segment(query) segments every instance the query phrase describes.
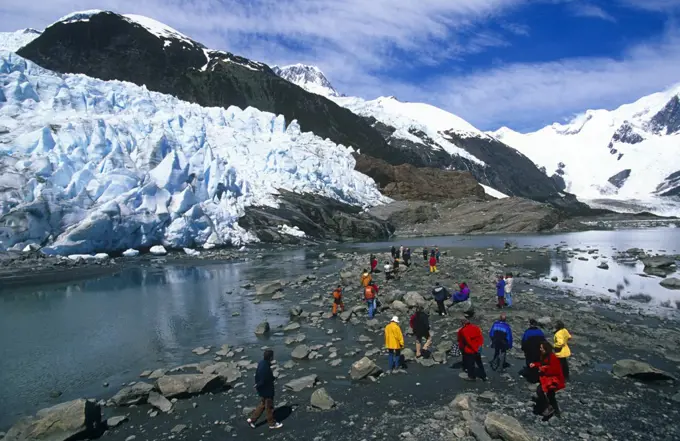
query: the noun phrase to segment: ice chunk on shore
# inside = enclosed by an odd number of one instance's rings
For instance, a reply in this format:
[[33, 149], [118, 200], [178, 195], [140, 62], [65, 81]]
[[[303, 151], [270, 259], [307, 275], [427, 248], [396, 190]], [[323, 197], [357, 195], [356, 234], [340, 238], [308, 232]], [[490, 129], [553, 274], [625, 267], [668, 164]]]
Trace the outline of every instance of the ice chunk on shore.
[[138, 250], [134, 249], [127, 249], [121, 254], [125, 257], [135, 257], [139, 255], [140, 253]]
[[152, 246], [150, 249], [150, 253], [157, 256], [166, 255], [167, 253], [166, 249], [161, 245], [155, 245], [157, 246]]

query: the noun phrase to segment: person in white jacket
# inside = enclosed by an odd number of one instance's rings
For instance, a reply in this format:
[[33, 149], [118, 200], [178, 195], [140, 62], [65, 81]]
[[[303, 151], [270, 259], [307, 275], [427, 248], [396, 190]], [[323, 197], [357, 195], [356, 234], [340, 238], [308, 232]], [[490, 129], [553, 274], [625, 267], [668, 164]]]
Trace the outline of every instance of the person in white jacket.
[[513, 302], [512, 301], [513, 279], [513, 274], [510, 272], [506, 274], [505, 279], [505, 302], [506, 306], [511, 307]]

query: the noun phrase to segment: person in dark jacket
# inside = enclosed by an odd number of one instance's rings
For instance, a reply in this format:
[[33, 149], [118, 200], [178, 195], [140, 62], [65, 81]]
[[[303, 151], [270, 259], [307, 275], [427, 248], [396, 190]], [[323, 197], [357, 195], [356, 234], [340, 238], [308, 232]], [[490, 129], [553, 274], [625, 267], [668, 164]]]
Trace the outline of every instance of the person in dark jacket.
[[[422, 351], [428, 351], [432, 343], [430, 332], [429, 318], [422, 306], [418, 306], [415, 313], [411, 316], [409, 324], [413, 331], [416, 341], [416, 358], [422, 357]], [[423, 340], [425, 340], [424, 346], [423, 344]]]
[[397, 259], [397, 250], [395, 246], [392, 246], [391, 249], [391, 254], [393, 261], [396, 257]]
[[423, 250], [423, 258], [426, 263], [428, 260], [428, 251], [426, 247], [424, 247]]
[[271, 363], [274, 357], [273, 351], [268, 349], [264, 351], [263, 359], [258, 364], [255, 376], [255, 388], [260, 398], [260, 402], [247, 421], [251, 428], [256, 428], [256, 422], [265, 410], [266, 416], [270, 429], [278, 429], [283, 427], [282, 423], [275, 421], [273, 412], [274, 408], [273, 401], [275, 393], [274, 385], [275, 379], [271, 367]]
[[404, 264], [408, 267], [410, 267], [411, 252], [410, 248], [406, 248], [404, 251], [402, 258], [403, 257]]
[[435, 255], [437, 263], [441, 262], [440, 261], [441, 253], [437, 246], [435, 249]]
[[539, 362], [541, 358], [541, 354], [540, 347], [541, 343], [545, 341], [545, 336], [542, 330], [538, 327], [538, 323], [535, 319], [531, 319], [529, 328], [523, 333], [521, 349], [524, 352], [526, 364], [523, 374], [528, 381], [532, 383], [538, 383], [538, 370], [531, 367], [531, 364]]
[[430, 257], [435, 257], [436, 259], [436, 253], [434, 248], [431, 248], [430, 253]]
[[449, 297], [449, 292], [444, 286], [443, 288], [438, 281], [432, 291], [432, 294], [437, 304], [438, 309], [437, 313], [441, 316], [447, 315], [447, 311], [444, 304], [445, 300]]
[[506, 321], [506, 314], [502, 312], [498, 320], [492, 324], [489, 334], [492, 346], [495, 350], [493, 360], [489, 363], [492, 369], [502, 372], [506, 366], [506, 351], [512, 348], [513, 340], [511, 327]]

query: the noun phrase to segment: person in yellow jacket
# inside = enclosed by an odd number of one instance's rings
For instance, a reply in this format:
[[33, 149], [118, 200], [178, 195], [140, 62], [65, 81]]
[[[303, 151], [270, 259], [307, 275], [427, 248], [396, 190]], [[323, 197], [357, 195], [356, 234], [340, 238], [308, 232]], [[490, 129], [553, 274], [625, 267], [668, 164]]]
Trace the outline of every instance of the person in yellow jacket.
[[372, 276], [371, 275], [368, 271], [369, 270], [365, 269], [362, 274], [361, 277], [361, 284], [364, 288], [368, 286], [372, 280]]
[[399, 325], [399, 320], [397, 316], [393, 316], [389, 324], [385, 328], [385, 346], [388, 351], [388, 358], [389, 370], [393, 372], [395, 370], [399, 368], [400, 363], [401, 351], [404, 347], [404, 340], [402, 332]]
[[568, 342], [572, 337], [562, 321], [556, 321], [556, 331], [554, 335], [554, 353], [560, 361], [565, 381], [569, 379], [569, 372], [568, 359], [571, 355], [571, 353]]

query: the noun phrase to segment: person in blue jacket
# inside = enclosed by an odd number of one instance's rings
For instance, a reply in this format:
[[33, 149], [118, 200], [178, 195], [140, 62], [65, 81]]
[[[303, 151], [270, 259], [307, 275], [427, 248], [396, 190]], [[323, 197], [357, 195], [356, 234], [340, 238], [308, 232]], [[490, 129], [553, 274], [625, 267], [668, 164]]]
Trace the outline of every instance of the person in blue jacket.
[[279, 429], [283, 427], [282, 423], [275, 421], [273, 412], [274, 412], [273, 400], [275, 393], [274, 383], [275, 379], [271, 367], [274, 356], [273, 350], [268, 349], [264, 351], [263, 359], [258, 364], [255, 376], [255, 388], [260, 398], [260, 402], [247, 421], [251, 428], [256, 428], [256, 422], [265, 410], [268, 424], [270, 429]]
[[503, 276], [499, 276], [496, 285], [498, 302], [497, 305], [498, 308], [503, 308], [505, 305], [505, 280]]
[[537, 369], [530, 367], [532, 363], [538, 363], [541, 359], [540, 344], [546, 340], [544, 333], [538, 326], [538, 322], [534, 319], [530, 319], [530, 326], [524, 333], [522, 339], [522, 344], [521, 348], [525, 356], [526, 366], [523, 372], [523, 376], [531, 383], [538, 383], [539, 379], [539, 373]]
[[506, 313], [501, 313], [499, 320], [495, 321], [491, 327], [489, 334], [492, 346], [495, 350], [494, 357], [490, 363], [492, 369], [502, 372], [506, 366], [506, 356], [507, 350], [511, 349], [513, 344], [513, 340], [511, 327], [506, 321]]

